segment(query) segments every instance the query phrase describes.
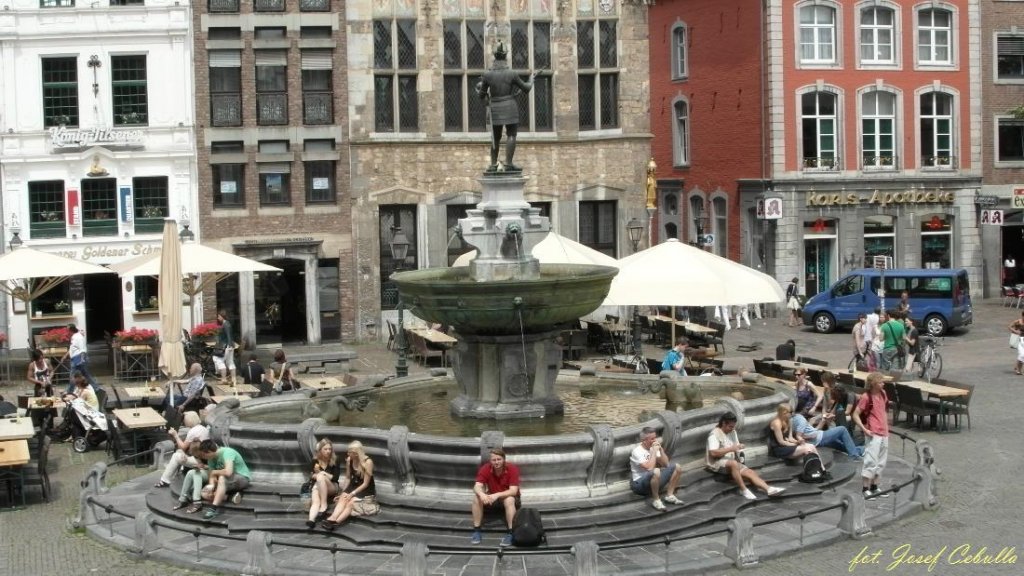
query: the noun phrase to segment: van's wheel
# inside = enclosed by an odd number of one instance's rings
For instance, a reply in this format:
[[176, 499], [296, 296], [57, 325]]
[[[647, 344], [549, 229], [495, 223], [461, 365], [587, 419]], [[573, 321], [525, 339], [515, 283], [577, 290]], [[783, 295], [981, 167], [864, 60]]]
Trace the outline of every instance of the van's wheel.
[[834, 318], [831, 314], [824, 312], [819, 312], [813, 316], [813, 324], [817, 332], [822, 333], [831, 333], [836, 328], [836, 322]]
[[75, 452], [80, 453], [85, 453], [88, 449], [88, 444], [86, 439], [83, 435], [79, 437], [75, 437], [73, 443], [73, 448]]
[[942, 336], [948, 329], [948, 325], [945, 319], [940, 314], [932, 314], [925, 318], [924, 326], [928, 334], [937, 337]]

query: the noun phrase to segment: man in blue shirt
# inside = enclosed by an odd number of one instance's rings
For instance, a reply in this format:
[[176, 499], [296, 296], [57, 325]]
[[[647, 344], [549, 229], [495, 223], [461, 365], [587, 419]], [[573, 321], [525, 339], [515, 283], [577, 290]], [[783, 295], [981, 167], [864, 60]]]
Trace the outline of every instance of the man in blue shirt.
[[863, 448], [855, 444], [848, 429], [843, 426], [835, 426], [826, 430], [820, 429], [832, 421], [834, 414], [828, 413], [820, 420], [817, 426], [812, 426], [802, 414], [796, 413], [791, 418], [791, 428], [797, 436], [816, 446], [830, 447], [842, 451], [855, 458], [861, 457]]
[[688, 346], [688, 339], [685, 337], [679, 337], [676, 341], [675, 346], [669, 350], [662, 364], [661, 371], [676, 371], [685, 377], [687, 374], [684, 367], [685, 359], [685, 352]]

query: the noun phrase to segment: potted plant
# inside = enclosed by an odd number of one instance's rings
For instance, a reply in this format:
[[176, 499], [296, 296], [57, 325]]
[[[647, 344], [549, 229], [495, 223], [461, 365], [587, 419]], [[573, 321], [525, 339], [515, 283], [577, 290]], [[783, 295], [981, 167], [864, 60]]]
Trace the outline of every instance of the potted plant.
[[196, 326], [192, 329], [191, 337], [198, 340], [209, 341], [216, 339], [220, 332], [220, 325], [213, 323], [204, 323]]
[[43, 331], [40, 335], [40, 340], [50, 348], [62, 347], [66, 347], [70, 344], [71, 336], [70, 330], [66, 327], [61, 327]]
[[54, 304], [55, 311], [62, 313], [66, 313], [70, 311], [72, 305], [67, 301], [61, 300]]
[[122, 345], [136, 345], [141, 344], [150, 345], [154, 343], [158, 340], [159, 334], [157, 330], [133, 327], [127, 330], [119, 331], [115, 332], [114, 337], [115, 341]]

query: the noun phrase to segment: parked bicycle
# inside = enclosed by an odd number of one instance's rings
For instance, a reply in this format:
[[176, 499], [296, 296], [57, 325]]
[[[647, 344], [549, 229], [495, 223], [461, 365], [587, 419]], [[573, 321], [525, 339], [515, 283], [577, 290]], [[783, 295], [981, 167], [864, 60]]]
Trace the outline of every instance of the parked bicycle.
[[920, 367], [919, 376], [929, 382], [934, 378], [938, 378], [941, 373], [943, 364], [942, 357], [935, 348], [942, 345], [942, 339], [930, 336], [922, 335], [921, 340], [922, 344], [918, 360]]

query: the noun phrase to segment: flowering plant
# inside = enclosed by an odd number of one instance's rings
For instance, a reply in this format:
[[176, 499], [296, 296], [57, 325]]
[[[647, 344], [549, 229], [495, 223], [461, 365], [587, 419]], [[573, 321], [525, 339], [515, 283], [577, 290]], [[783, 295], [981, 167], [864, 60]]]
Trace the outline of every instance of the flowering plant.
[[71, 331], [66, 327], [60, 327], [48, 330], [41, 333], [40, 336], [43, 342], [52, 346], [57, 345], [66, 345], [70, 343], [71, 337]]
[[194, 327], [191, 334], [193, 338], [208, 339], [216, 338], [219, 334], [221, 329], [219, 324], [213, 323], [203, 323]]
[[128, 330], [120, 331], [115, 332], [114, 336], [116, 341], [120, 343], [145, 343], [155, 341], [159, 335], [158, 331], [150, 329], [138, 328], [133, 327]]

